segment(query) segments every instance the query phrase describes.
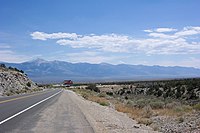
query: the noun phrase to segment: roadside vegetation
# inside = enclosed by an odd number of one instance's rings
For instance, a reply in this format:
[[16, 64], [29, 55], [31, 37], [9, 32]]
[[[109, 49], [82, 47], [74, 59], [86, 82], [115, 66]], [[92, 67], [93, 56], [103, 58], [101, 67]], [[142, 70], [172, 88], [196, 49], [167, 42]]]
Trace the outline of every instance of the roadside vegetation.
[[83, 97], [88, 100], [96, 102], [104, 106], [109, 106], [115, 108], [117, 111], [126, 113], [130, 117], [135, 120], [140, 124], [144, 124], [150, 126], [155, 130], [163, 132], [187, 131], [200, 130], [200, 120], [199, 116], [200, 112], [200, 79], [183, 79], [181, 80], [154, 81], [153, 81], [114, 83], [112, 83], [90, 84], [84, 87], [80, 86], [72, 87], [70, 89], [81, 95]]
[[66, 88], [69, 89], [77, 93], [78, 94], [79, 94], [84, 98], [87, 100], [88, 100], [99, 103], [100, 105], [104, 106], [108, 106], [110, 105], [109, 100], [106, 96], [108, 96], [104, 93], [100, 93], [100, 91], [96, 86], [95, 84], [92, 84], [86, 87], [85, 88], [85, 89], [77, 87], [73, 88]]

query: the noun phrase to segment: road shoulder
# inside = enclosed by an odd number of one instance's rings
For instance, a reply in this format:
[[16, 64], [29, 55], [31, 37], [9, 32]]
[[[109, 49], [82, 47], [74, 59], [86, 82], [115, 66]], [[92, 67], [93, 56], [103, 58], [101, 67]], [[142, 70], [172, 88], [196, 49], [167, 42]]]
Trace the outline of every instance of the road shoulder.
[[151, 128], [144, 125], [138, 124], [137, 123], [137, 122], [128, 117], [126, 114], [119, 112], [114, 109], [110, 107], [104, 106], [102, 106], [94, 102], [89, 101], [84, 99], [83, 97], [79, 96], [75, 93], [67, 90], [68, 91], [64, 91], [67, 92], [75, 104], [78, 105], [78, 106], [86, 117], [90, 124], [93, 128], [96, 133], [103, 133], [101, 132], [108, 133], [119, 133], [123, 132], [130, 133], [149, 133], [154, 132]]

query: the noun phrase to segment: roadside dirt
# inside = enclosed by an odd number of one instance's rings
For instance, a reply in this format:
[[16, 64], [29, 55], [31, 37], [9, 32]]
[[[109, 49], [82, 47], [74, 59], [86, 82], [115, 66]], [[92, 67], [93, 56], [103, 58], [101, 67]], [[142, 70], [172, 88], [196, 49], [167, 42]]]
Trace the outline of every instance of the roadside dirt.
[[41, 117], [32, 131], [35, 132], [49, 132], [47, 133], [56, 132], [62, 132], [87, 133], [93, 132], [100, 133], [149, 133], [156, 132], [151, 129], [151, 128], [144, 125], [137, 124], [137, 122], [128, 117], [126, 114], [117, 111], [110, 107], [108, 107], [102, 106], [94, 102], [88, 101], [71, 91], [66, 91], [65, 89], [61, 95], [56, 103], [47, 108], [41, 113]]

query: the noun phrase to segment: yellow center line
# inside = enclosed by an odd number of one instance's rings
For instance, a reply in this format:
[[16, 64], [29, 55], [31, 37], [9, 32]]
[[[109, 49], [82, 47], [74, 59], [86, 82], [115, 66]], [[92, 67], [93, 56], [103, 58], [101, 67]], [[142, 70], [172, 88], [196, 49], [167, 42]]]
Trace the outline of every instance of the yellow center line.
[[[8, 102], [17, 100], [26, 98], [38, 95], [45, 93], [47, 92], [41, 92], [43, 93], [38, 93], [26, 96], [19, 97], [15, 98], [2, 101], [0, 101], [0, 104]], [[48, 92], [49, 92], [49, 91], [48, 90]]]

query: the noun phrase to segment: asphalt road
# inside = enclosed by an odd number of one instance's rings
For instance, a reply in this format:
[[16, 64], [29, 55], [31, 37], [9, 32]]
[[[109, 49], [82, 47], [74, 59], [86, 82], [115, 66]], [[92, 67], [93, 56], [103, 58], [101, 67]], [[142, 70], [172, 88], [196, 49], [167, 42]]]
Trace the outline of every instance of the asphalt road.
[[32, 128], [39, 118], [39, 117], [40, 116], [36, 115], [49, 106], [55, 103], [61, 94], [62, 92], [61, 88], [56, 90], [47, 91], [35, 93], [23, 95], [14, 96], [10, 97], [1, 97], [0, 100], [0, 133], [12, 132], [18, 128], [24, 129], [24, 128], [28, 129]]

